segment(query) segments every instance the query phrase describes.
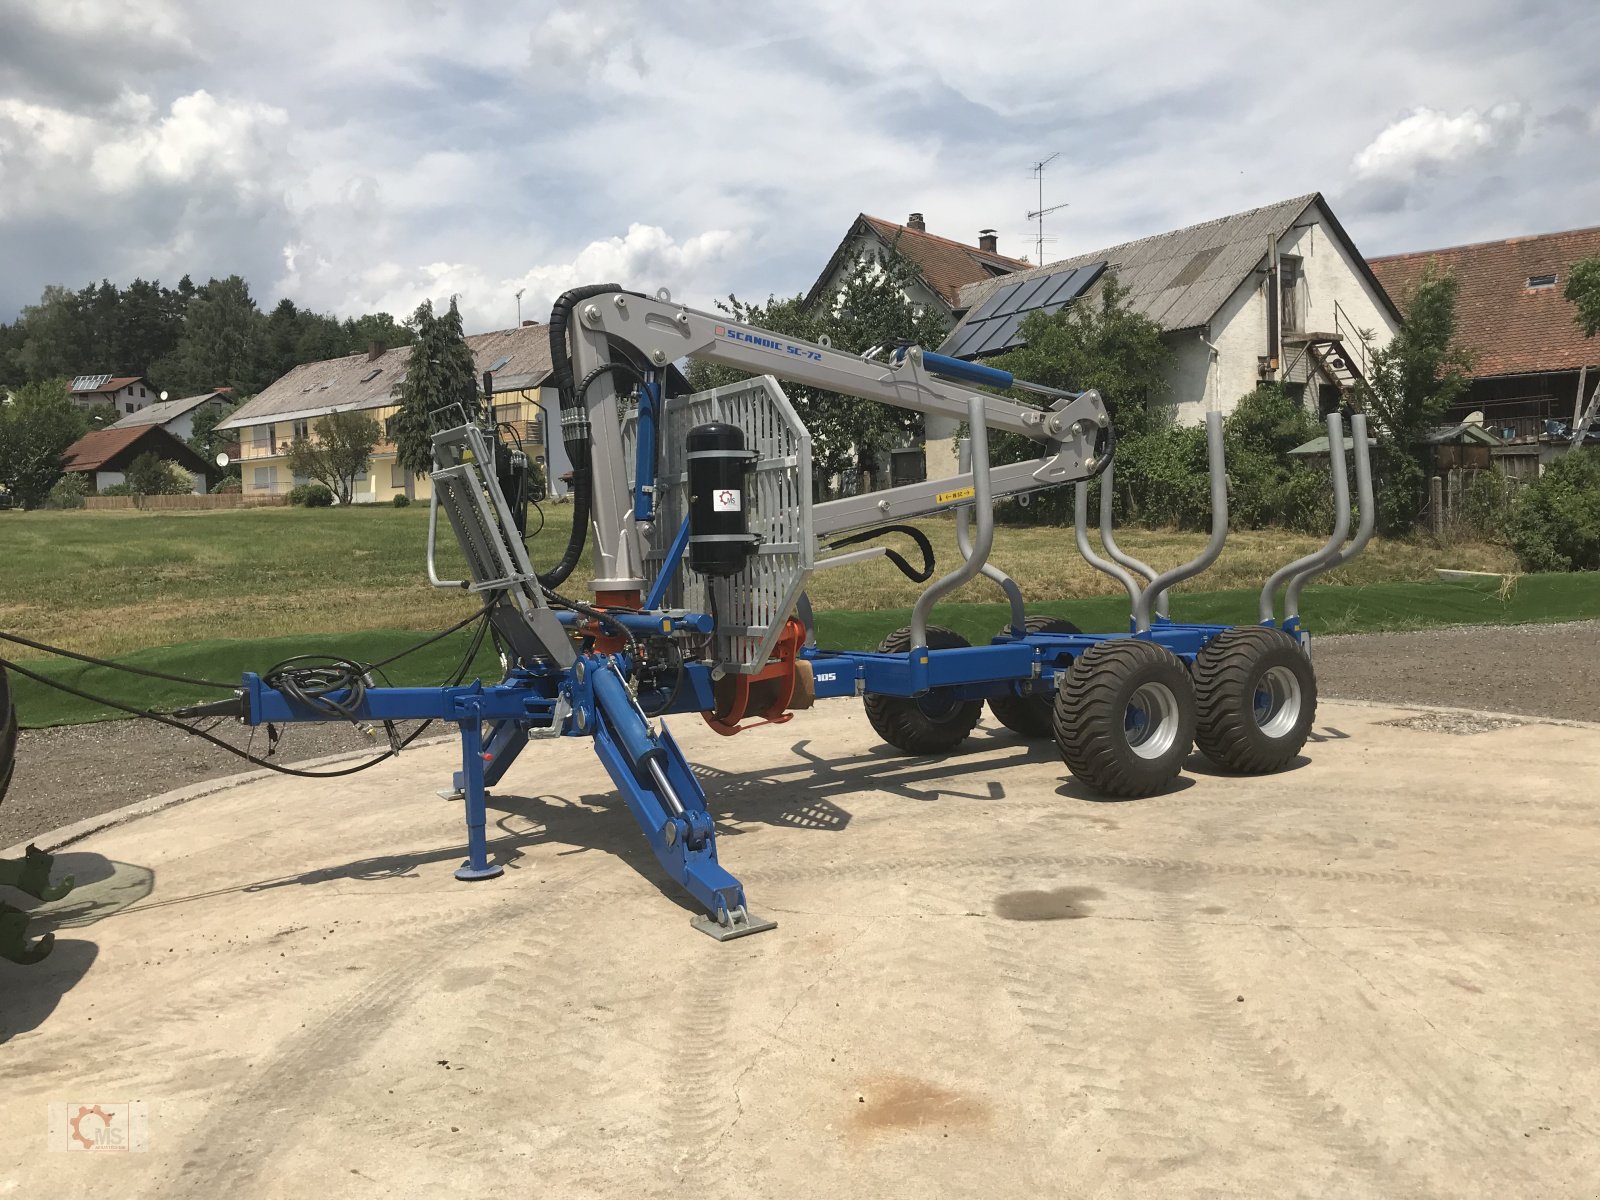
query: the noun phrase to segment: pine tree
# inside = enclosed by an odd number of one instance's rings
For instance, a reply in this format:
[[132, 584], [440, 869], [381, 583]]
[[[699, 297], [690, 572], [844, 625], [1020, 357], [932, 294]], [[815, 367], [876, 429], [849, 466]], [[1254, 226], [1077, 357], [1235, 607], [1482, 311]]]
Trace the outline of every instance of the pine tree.
[[446, 424], [456, 424], [464, 413], [466, 420], [477, 421], [481, 408], [472, 352], [465, 342], [461, 317], [454, 298], [443, 316], [435, 315], [431, 301], [424, 301], [410, 321], [416, 333], [405, 377], [399, 389], [400, 407], [392, 425], [398, 463], [412, 474], [427, 474], [433, 467], [431, 437], [434, 426], [433, 413], [448, 408], [449, 416], [440, 415]]

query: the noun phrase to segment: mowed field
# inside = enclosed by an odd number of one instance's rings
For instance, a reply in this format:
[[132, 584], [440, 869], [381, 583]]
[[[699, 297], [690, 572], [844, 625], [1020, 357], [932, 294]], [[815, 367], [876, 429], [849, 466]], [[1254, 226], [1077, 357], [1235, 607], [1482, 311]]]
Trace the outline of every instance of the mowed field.
[[[472, 611], [469, 598], [429, 587], [425, 568], [426, 506], [406, 508], [272, 509], [163, 514], [70, 512], [0, 513], [0, 629], [91, 654], [107, 655], [204, 639], [255, 639], [312, 633], [439, 629]], [[1000, 528], [992, 559], [1015, 577], [1031, 602], [1115, 595], [1121, 590], [1078, 557], [1068, 528]], [[1502, 547], [1375, 540], [1356, 561], [1322, 579], [1329, 585], [1432, 580], [1436, 566], [1509, 573], [1516, 563]], [[1189, 586], [1191, 590], [1258, 588], [1274, 568], [1319, 546], [1320, 539], [1274, 531], [1231, 534], [1221, 560]], [[882, 560], [818, 574], [809, 590], [816, 609], [870, 611], [910, 607], [921, 588]], [[1187, 559], [1203, 545], [1204, 534], [1128, 530], [1118, 534], [1122, 547], [1162, 569]], [[546, 527], [531, 543], [536, 567], [558, 560], [570, 529], [571, 505], [545, 505]], [[920, 522], [934, 544], [941, 574], [957, 563], [952, 521], [935, 518]], [[440, 573], [459, 577], [463, 567], [448, 528], [441, 529]], [[951, 598], [965, 603], [1000, 600], [995, 586], [980, 579]], [[562, 590], [576, 599], [588, 594], [588, 555]], [[917, 554], [902, 535], [888, 538], [915, 563]]]

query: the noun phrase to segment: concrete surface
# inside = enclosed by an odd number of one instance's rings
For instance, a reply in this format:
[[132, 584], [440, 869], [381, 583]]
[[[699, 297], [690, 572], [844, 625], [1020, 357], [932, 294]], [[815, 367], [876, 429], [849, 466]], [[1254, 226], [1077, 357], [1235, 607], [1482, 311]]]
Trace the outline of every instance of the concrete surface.
[[[598, 1196], [1569, 1196], [1593, 1194], [1600, 1175], [1600, 1068], [1595, 991], [1600, 729], [1325, 703], [1304, 766], [1273, 778], [1221, 779], [1196, 758], [1180, 789], [1148, 801], [1099, 802], [1068, 779], [1052, 751], [983, 726], [964, 756], [938, 761], [891, 757], [853, 705], [827, 705], [784, 726], [725, 740], [681, 718], [673, 727], [703, 772], [723, 829], [722, 856], [778, 930], [720, 946], [692, 929], [583, 742], [541, 747], [514, 771], [492, 814], [508, 873], [492, 883], [458, 884], [459, 807], [433, 797], [453, 754], [432, 746], [347, 781], [253, 781], [91, 835], [60, 855], [82, 886], [44, 914], [62, 940], [40, 967], [1, 966], [0, 1196], [249, 1197], [477, 1195]], [[148, 1153], [48, 1151], [48, 1104], [148, 1103]]]

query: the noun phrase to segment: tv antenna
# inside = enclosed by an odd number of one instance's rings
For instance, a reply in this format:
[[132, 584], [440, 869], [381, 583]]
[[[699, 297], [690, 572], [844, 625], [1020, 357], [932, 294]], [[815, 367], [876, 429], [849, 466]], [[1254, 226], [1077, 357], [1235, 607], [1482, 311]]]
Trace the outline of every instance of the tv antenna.
[[1059, 156], [1061, 152], [1054, 152], [1050, 156], [1032, 164], [1031, 173], [1038, 182], [1038, 208], [1025, 214], [1029, 221], [1037, 220], [1036, 255], [1036, 265], [1043, 265], [1045, 236], [1044, 231], [1044, 217], [1069, 206], [1066, 202], [1045, 207], [1043, 193], [1043, 180], [1045, 168]]

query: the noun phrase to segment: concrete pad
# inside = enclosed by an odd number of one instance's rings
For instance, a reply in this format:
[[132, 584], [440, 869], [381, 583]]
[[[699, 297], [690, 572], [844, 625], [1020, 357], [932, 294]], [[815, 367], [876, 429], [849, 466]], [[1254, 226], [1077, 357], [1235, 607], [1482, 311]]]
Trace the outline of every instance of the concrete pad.
[[[33, 969], [1, 964], [0, 1196], [279, 1197], [443, 1194], [820, 1196], [1581, 1195], [1600, 1177], [1600, 1050], [1596, 1037], [1600, 729], [1326, 703], [1302, 767], [1272, 778], [1220, 778], [1200, 759], [1170, 795], [1127, 803], [1096, 800], [1067, 777], [1053, 750], [984, 725], [960, 757], [899, 758], [877, 742], [856, 705], [838, 703], [730, 741], [682, 718], [672, 727], [701, 770], [722, 830], [721, 856], [777, 931], [720, 945], [694, 931], [583, 741], [532, 748], [491, 805], [502, 879], [462, 885], [460, 807], [432, 795], [453, 765], [450, 747], [430, 747], [345, 781], [257, 780], [86, 837], [59, 856], [83, 886], [45, 913], [60, 935], [55, 956]], [[49, 1151], [48, 1105], [146, 1102], [151, 1120], [147, 1153]]]

